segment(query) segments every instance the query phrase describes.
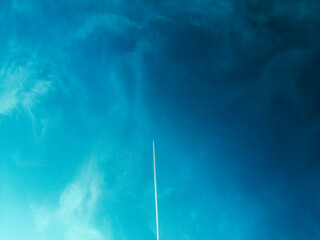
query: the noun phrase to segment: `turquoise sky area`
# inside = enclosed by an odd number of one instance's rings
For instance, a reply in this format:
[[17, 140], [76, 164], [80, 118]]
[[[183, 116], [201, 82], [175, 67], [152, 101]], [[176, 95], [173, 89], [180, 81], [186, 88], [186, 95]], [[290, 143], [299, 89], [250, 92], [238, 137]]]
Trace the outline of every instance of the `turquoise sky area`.
[[12, 0], [0, 1], [0, 240], [156, 240], [156, 224], [153, 173], [152, 143], [154, 139], [156, 152], [160, 240], [320, 240], [320, 234], [320, 22], [320, 2], [315, 0], [90, 0]]

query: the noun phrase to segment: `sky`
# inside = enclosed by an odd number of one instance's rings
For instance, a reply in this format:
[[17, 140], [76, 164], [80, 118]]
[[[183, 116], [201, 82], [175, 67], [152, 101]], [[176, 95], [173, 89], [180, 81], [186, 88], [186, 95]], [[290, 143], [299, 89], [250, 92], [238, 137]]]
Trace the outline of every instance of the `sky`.
[[0, 240], [123, 240], [156, 239], [155, 205], [153, 179], [152, 141], [155, 141], [160, 240], [304, 240], [320, 239], [320, 96], [320, 2], [316, 0], [148, 0], [42, 0], [13, 0], [0, 2]]

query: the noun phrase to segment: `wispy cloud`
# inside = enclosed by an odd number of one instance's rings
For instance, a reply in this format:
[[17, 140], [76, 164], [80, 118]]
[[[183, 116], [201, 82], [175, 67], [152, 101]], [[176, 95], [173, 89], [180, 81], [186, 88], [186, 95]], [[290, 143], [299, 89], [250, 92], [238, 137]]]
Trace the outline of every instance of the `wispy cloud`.
[[76, 38], [77, 37], [84, 39], [89, 35], [96, 30], [100, 28], [106, 29], [114, 33], [123, 33], [127, 30], [131, 28], [136, 28], [138, 27], [137, 23], [123, 16], [111, 14], [96, 14], [89, 18], [76, 34]]
[[9, 65], [5, 64], [0, 71], [0, 77], [1, 81], [0, 90], [1, 88], [0, 95], [0, 114], [5, 115], [11, 113], [16, 107], [20, 101], [19, 97], [19, 93], [23, 88], [25, 82], [29, 77], [29, 72], [24, 68], [20, 66], [17, 66], [14, 64]]
[[12, 90], [8, 90], [4, 92], [0, 95], [0, 114], [1, 114], [5, 115], [10, 113], [16, 106], [18, 102], [17, 95], [16, 97], [17, 91], [18, 90], [14, 89]]
[[34, 214], [36, 226], [38, 231], [46, 237], [54, 229], [53, 233], [66, 240], [98, 240], [105, 239], [101, 231], [97, 228], [93, 222], [94, 216], [101, 193], [101, 189], [103, 184], [103, 179], [101, 174], [96, 165], [96, 158], [92, 157], [87, 165], [83, 167], [80, 173], [72, 182], [67, 185], [60, 195], [59, 201], [56, 208], [50, 209], [46, 207], [31, 207]]
[[52, 81], [49, 79], [44, 80], [40, 78], [39, 71], [36, 70], [42, 67], [36, 63], [31, 61], [24, 64], [10, 63], [12, 64], [6, 64], [1, 68], [0, 73], [0, 80], [1, 78], [0, 87], [0, 115], [6, 115], [12, 113], [17, 107], [21, 106], [25, 108], [28, 114], [34, 118], [31, 110], [34, 105], [39, 102], [39, 98], [44, 95], [48, 92], [52, 85]]

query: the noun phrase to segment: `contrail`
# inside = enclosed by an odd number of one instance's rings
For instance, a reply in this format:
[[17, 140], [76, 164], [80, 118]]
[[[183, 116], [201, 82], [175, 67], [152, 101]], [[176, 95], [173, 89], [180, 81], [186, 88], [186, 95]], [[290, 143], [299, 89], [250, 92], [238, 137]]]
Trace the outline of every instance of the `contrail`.
[[155, 197], [155, 203], [156, 219], [156, 224], [157, 236], [157, 240], [159, 240], [159, 232], [158, 215], [158, 211], [157, 196], [157, 192], [156, 175], [156, 167], [155, 158], [155, 154], [154, 139], [153, 142], [153, 159], [154, 175], [154, 181]]

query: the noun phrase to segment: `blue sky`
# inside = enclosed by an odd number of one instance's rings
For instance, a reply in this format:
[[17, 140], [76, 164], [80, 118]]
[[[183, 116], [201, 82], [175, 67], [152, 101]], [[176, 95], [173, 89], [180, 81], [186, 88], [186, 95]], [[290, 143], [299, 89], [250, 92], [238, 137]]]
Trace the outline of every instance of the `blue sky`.
[[152, 155], [152, 139], [156, 147], [160, 240], [217, 240], [320, 239], [319, 143], [320, 139], [319, 110], [320, 72], [318, 67], [320, 62], [320, 3], [315, 0], [295, 1], [219, 0], [129, 1], [120, 0], [90, 1], [85, 0], [45, 1], [12, 0], [0, 4], [0, 239], [13, 240], [103, 240], [156, 239]]

